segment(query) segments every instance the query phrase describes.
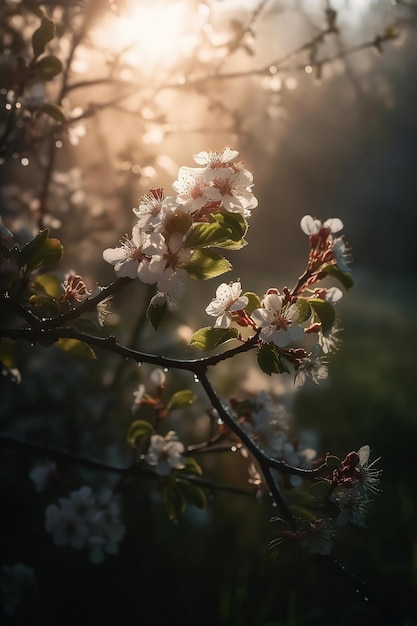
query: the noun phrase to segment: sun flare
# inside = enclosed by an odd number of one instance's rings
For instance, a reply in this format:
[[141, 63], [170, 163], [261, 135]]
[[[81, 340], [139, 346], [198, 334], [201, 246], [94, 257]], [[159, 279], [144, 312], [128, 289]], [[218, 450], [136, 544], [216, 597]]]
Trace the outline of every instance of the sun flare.
[[191, 54], [197, 42], [193, 32], [198, 32], [196, 19], [201, 23], [202, 16], [198, 11], [191, 15], [189, 3], [183, 2], [167, 2], [158, 1], [136, 3], [125, 13], [118, 16], [112, 16], [101, 24], [97, 32], [97, 42], [104, 47], [123, 52], [123, 59], [130, 64], [136, 66], [146, 64], [151, 71], [159, 64], [169, 67]]

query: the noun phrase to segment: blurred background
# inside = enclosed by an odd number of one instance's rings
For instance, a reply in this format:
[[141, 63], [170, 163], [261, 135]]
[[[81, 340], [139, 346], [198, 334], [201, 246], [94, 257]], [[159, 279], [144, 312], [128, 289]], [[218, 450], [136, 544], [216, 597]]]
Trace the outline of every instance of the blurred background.
[[[266, 547], [274, 537], [271, 508], [247, 496], [215, 489], [204, 512], [191, 506], [176, 525], [167, 519], [160, 493], [143, 478], [126, 483], [122, 492], [127, 532], [119, 554], [98, 566], [90, 564], [85, 554], [56, 547], [43, 528], [46, 505], [83, 484], [114, 485], [114, 476], [69, 464], [58, 466], [62, 482], [38, 495], [27, 475], [40, 456], [1, 444], [0, 469], [1, 515], [0, 564], [4, 569], [21, 562], [34, 571], [34, 581], [3, 587], [3, 623], [88, 624], [182, 624], [283, 626], [411, 623], [416, 614], [417, 554], [416, 512], [417, 502], [416, 284], [417, 120], [417, 5], [411, 1], [359, 0], [230, 0], [22, 2], [7, 0], [1, 8], [0, 83], [0, 206], [2, 220], [22, 244], [46, 226], [64, 244], [65, 254], [59, 268], [62, 277], [71, 269], [82, 274], [90, 288], [112, 282], [114, 271], [102, 261], [102, 249], [115, 245], [134, 223], [133, 206], [151, 187], [163, 187], [168, 196], [180, 165], [194, 165], [192, 156], [202, 150], [238, 149], [254, 176], [254, 192], [260, 204], [251, 217], [246, 249], [228, 254], [234, 269], [224, 280], [242, 280], [243, 289], [263, 294], [268, 287], [292, 286], [304, 268], [309, 243], [299, 227], [301, 216], [341, 217], [352, 252], [353, 289], [339, 304], [343, 344], [330, 363], [330, 377], [319, 387], [309, 384], [295, 394], [291, 379], [256, 375], [252, 356], [212, 373], [215, 386], [224, 397], [267, 389], [279, 396], [293, 414], [297, 428], [314, 439], [319, 454], [332, 453], [341, 456], [368, 443], [384, 471], [381, 494], [375, 499], [366, 529], [352, 529], [335, 548], [334, 556], [347, 570], [325, 559], [283, 554], [274, 559]], [[96, 362], [76, 362], [57, 350], [17, 345], [16, 357], [22, 379], [19, 385], [1, 377], [0, 432], [111, 462], [129, 464], [130, 454], [125, 440], [133, 391], [151, 372], [103, 354]], [[143, 285], [133, 285], [115, 301], [122, 323], [114, 330], [121, 342], [152, 352], [194, 357], [186, 343], [190, 330], [210, 324], [204, 311], [218, 283], [190, 285], [182, 309], [174, 313], [158, 333], [139, 324], [149, 294]], [[62, 61], [64, 71], [48, 82], [39, 78], [19, 94], [17, 56], [31, 59], [31, 36], [40, 23], [39, 9], [56, 24], [56, 34], [47, 49]], [[217, 481], [244, 488], [238, 455], [205, 455], [200, 464]], [[176, 417], [175, 427], [198, 439], [206, 400], [202, 394], [196, 414]], [[188, 377], [172, 373], [169, 384], [175, 389], [189, 385]], [[16, 594], [16, 612], [7, 611], [9, 593]]]

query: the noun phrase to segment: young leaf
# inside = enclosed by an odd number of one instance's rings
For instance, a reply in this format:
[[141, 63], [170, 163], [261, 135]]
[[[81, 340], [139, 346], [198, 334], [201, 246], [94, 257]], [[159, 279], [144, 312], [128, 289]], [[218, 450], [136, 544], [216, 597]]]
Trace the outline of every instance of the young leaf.
[[52, 40], [54, 36], [55, 32], [55, 27], [53, 22], [44, 16], [40, 25], [37, 30], [33, 33], [32, 38], [32, 45], [34, 53], [35, 58], [39, 57], [43, 53], [48, 42]]
[[327, 481], [318, 481], [311, 484], [308, 489], [309, 494], [315, 498], [319, 498], [324, 500], [327, 496], [329, 492], [330, 488], [330, 483]]
[[246, 313], [249, 315], [256, 309], [261, 307], [261, 300], [257, 294], [253, 292], [244, 292], [246, 293], [242, 294], [248, 298], [248, 304], [245, 308]]
[[178, 519], [179, 515], [185, 511], [186, 507], [186, 502], [184, 496], [178, 486], [170, 479], [166, 484], [163, 491], [165, 504], [168, 516], [170, 520], [174, 520]]
[[259, 349], [257, 356], [258, 363], [260, 367], [266, 374], [270, 375], [273, 373], [280, 374], [285, 372], [290, 373], [288, 368], [282, 360], [280, 355], [277, 351], [273, 345], [264, 343]]
[[69, 353], [73, 356], [78, 357], [84, 359], [95, 359], [96, 356], [92, 348], [87, 344], [76, 339], [70, 338], [61, 338], [53, 344], [64, 351]]
[[146, 315], [148, 319], [154, 328], [156, 330], [157, 330], [165, 315], [167, 311], [168, 307], [166, 302], [162, 302], [164, 303], [160, 306], [153, 304], [149, 304]]
[[321, 323], [322, 327], [322, 332], [325, 333], [332, 328], [335, 321], [335, 310], [333, 306], [328, 302], [322, 299], [318, 298], [310, 298], [308, 302], [314, 311], [317, 315]]
[[192, 278], [199, 280], [205, 280], [219, 276], [230, 270], [232, 267], [228, 260], [221, 256], [213, 252], [205, 250], [195, 250], [195, 251], [190, 260], [186, 263], [182, 264], [182, 266]]
[[60, 298], [63, 292], [62, 285], [56, 276], [51, 274], [41, 274], [35, 278], [34, 283], [35, 288], [43, 291], [47, 295], [56, 300]]
[[129, 445], [133, 446], [136, 444], [137, 440], [146, 435], [148, 436], [152, 434], [153, 430], [153, 426], [148, 422], [144, 420], [135, 420], [130, 426], [128, 430], [127, 437], [127, 441]]
[[303, 322], [310, 318], [311, 314], [311, 309], [307, 301], [303, 298], [298, 298], [295, 304], [296, 307], [298, 311], [298, 322]]
[[346, 272], [342, 272], [337, 266], [333, 265], [327, 265], [321, 270], [321, 274], [331, 276], [335, 278], [349, 291], [353, 286], [353, 279], [350, 273]]
[[63, 67], [61, 62], [59, 58], [53, 55], [50, 55], [43, 57], [32, 66], [32, 71], [36, 80], [50, 81], [57, 75], [62, 72]]
[[207, 498], [206, 494], [201, 487], [193, 484], [192, 482], [181, 479], [176, 482], [185, 499], [195, 506], [203, 510], [207, 508]]
[[173, 410], [191, 405], [195, 401], [197, 396], [190, 390], [186, 389], [177, 392], [173, 394], [166, 407], [166, 411]]
[[201, 351], [209, 351], [222, 344], [230, 340], [238, 337], [238, 330], [235, 328], [228, 328], [204, 327], [194, 333], [190, 340], [189, 345]]
[[29, 259], [40, 251], [48, 237], [49, 232], [47, 228], [44, 230], [39, 232], [32, 241], [29, 242], [21, 249], [16, 258], [17, 263], [20, 267], [24, 267], [28, 263]]
[[53, 265], [59, 261], [63, 253], [63, 247], [58, 239], [54, 238], [47, 238], [37, 249], [31, 256], [27, 263], [26, 270], [30, 272], [39, 267]]
[[192, 457], [186, 457], [184, 463], [185, 463], [185, 467], [181, 470], [179, 471], [190, 474], [202, 475], [202, 470], [200, 466], [196, 460]]
[[223, 227], [215, 221], [210, 223], [202, 223], [196, 224], [192, 230], [189, 233], [184, 243], [185, 247], [196, 249], [216, 245], [228, 239], [230, 234], [229, 229]]
[[213, 215], [213, 217], [217, 222], [225, 227], [229, 230], [229, 239], [237, 242], [242, 240], [246, 233], [248, 228], [247, 224], [244, 218], [238, 213], [223, 212], [225, 213], [218, 213]]
[[58, 122], [65, 123], [66, 119], [65, 115], [61, 107], [57, 104], [49, 102], [45, 102], [37, 109], [40, 113], [44, 113]]

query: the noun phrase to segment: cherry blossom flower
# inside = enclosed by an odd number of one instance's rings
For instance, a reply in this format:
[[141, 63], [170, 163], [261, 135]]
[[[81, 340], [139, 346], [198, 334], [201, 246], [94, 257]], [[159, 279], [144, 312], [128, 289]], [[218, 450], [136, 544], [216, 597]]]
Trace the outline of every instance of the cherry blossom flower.
[[88, 290], [86, 285], [82, 277], [74, 272], [70, 272], [66, 274], [63, 284], [64, 292], [63, 299], [72, 302], [78, 302], [80, 303], [86, 300], [91, 295], [91, 291]]
[[276, 293], [268, 293], [262, 301], [263, 307], [257, 309], [252, 312], [251, 316], [256, 325], [261, 329], [260, 334], [260, 338], [267, 343], [273, 342], [279, 347], [285, 347], [292, 341], [298, 341], [303, 337], [305, 330], [298, 322], [300, 321], [300, 312], [296, 304], [290, 304], [284, 301], [282, 297]]
[[177, 180], [171, 185], [177, 193], [177, 202], [183, 206], [190, 213], [194, 213], [202, 209], [211, 200], [219, 200], [220, 193], [214, 191], [213, 198], [210, 198], [210, 192], [207, 192], [206, 170], [203, 168], [192, 168], [187, 166], [183, 166], [179, 168]]
[[206, 312], [208, 315], [217, 317], [214, 327], [228, 328], [233, 320], [233, 314], [234, 312], [243, 310], [248, 304], [249, 300], [246, 296], [241, 296], [241, 283], [239, 281], [231, 283], [223, 283], [216, 289], [216, 296], [206, 308]]
[[223, 152], [211, 151], [203, 151], [195, 155], [194, 154], [194, 159], [197, 164], [206, 166], [214, 168], [218, 168], [224, 166], [228, 166], [239, 156], [239, 152], [236, 151], [229, 148], [225, 148]]
[[350, 272], [350, 268], [348, 264], [350, 259], [350, 256], [346, 245], [342, 238], [338, 238], [334, 240], [333, 247], [333, 252], [334, 258], [339, 269], [343, 272]]
[[162, 242], [162, 236], [154, 234], [150, 235], [143, 232], [137, 224], [132, 231], [132, 238], [125, 237], [121, 242], [121, 247], [117, 248], [109, 248], [103, 251], [103, 259], [114, 266], [116, 274], [120, 277], [128, 277], [133, 279], [139, 277], [143, 282], [151, 284], [157, 282], [158, 274], [165, 264], [161, 256], [157, 254], [159, 247]]
[[156, 189], [151, 189], [149, 193], [143, 195], [139, 200], [138, 208], [133, 209], [134, 214], [138, 217], [137, 225], [144, 230], [150, 227], [153, 229], [159, 225], [161, 221], [161, 216], [167, 211], [177, 208], [177, 205], [173, 198], [169, 197], [165, 197], [162, 188], [158, 188]]
[[323, 223], [318, 219], [313, 218], [311, 215], [305, 215], [301, 220], [300, 225], [303, 232], [309, 236], [317, 234], [323, 229], [333, 234], [338, 232], [343, 229], [343, 222], [338, 218], [329, 218]]
[[156, 473], [161, 476], [165, 476], [169, 474], [172, 469], [181, 469], [185, 467], [183, 453], [185, 449], [184, 445], [179, 441], [175, 431], [171, 431], [164, 437], [156, 434], [151, 436], [149, 448], [144, 460], [150, 465], [155, 467]]
[[239, 170], [235, 172], [232, 168], [217, 168], [209, 171], [207, 179], [211, 186], [203, 191], [204, 195], [208, 196], [213, 200], [220, 200], [222, 205], [227, 211], [248, 215], [252, 209], [256, 207], [258, 203], [251, 190], [253, 182], [253, 175], [247, 170]]
[[317, 343], [307, 357], [303, 358], [296, 371], [295, 380], [297, 386], [302, 386], [308, 377], [316, 384], [319, 384], [320, 382], [328, 377], [328, 370], [323, 354], [321, 346]]
[[103, 562], [105, 554], [116, 554], [125, 533], [125, 528], [122, 522], [119, 501], [113, 495], [112, 491], [108, 489], [103, 490], [97, 494], [93, 493], [91, 487], [84, 486], [78, 490], [71, 493], [69, 498], [59, 498], [59, 506], [52, 504], [47, 507], [45, 514], [46, 518], [45, 522], [46, 530], [53, 535], [54, 543], [58, 546], [68, 546], [80, 550], [84, 549], [88, 551], [91, 562], [98, 563]]

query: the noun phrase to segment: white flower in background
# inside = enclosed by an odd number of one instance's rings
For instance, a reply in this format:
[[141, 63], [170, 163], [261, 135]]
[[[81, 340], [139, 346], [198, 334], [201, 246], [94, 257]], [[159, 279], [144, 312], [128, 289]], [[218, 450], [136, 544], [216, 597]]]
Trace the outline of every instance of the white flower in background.
[[379, 484], [383, 470], [378, 470], [373, 466], [381, 459], [379, 457], [371, 463], [369, 463], [370, 454], [371, 450], [369, 445], [363, 445], [358, 451], [359, 463], [358, 461], [357, 469], [360, 475], [360, 485], [366, 496], [370, 493], [375, 494], [379, 493]]
[[312, 349], [308, 356], [303, 359], [297, 369], [295, 377], [296, 386], [300, 387], [304, 384], [307, 378], [310, 378], [315, 384], [319, 384], [320, 382], [328, 377], [328, 369], [323, 354], [321, 346], [317, 343]]
[[56, 464], [53, 462], [48, 460], [43, 462], [36, 465], [29, 473], [29, 477], [35, 485], [36, 491], [39, 492], [43, 491], [52, 475], [56, 472], [57, 468]]
[[233, 318], [232, 313], [236, 311], [241, 311], [247, 306], [249, 301], [246, 296], [241, 296], [241, 283], [239, 281], [228, 284], [223, 283], [216, 289], [216, 296], [206, 308], [206, 313], [211, 316], [217, 317], [214, 327], [228, 328]]
[[343, 229], [343, 222], [338, 218], [329, 218], [323, 224], [319, 219], [315, 219], [310, 215], [306, 215], [301, 219], [300, 226], [304, 233], [309, 236], [318, 234], [322, 228], [329, 231], [328, 232], [333, 234], [338, 232]]
[[94, 563], [99, 563], [103, 561], [106, 554], [116, 554], [125, 533], [125, 528], [122, 522], [119, 502], [110, 489], [103, 490], [95, 496], [90, 487], [85, 486], [80, 489], [71, 493], [69, 498], [59, 498], [59, 506], [52, 504], [46, 508], [46, 531], [53, 534], [54, 543], [58, 546], [68, 546], [79, 550], [83, 549], [88, 550], [90, 559]]
[[143, 384], [139, 384], [138, 388], [133, 392], [133, 396], [132, 411], [134, 411], [139, 408], [142, 402], [142, 400], [145, 394], [145, 385]]
[[150, 377], [150, 381], [157, 387], [162, 387], [165, 385], [166, 381], [166, 374], [163, 369], [159, 368], [156, 368], [151, 372]]
[[318, 341], [321, 348], [324, 354], [329, 354], [329, 353], [337, 351], [339, 348], [341, 341], [338, 336], [340, 330], [336, 324], [333, 327], [324, 333], [320, 330], [318, 336]]
[[103, 327], [114, 322], [115, 319], [117, 319], [117, 315], [114, 314], [111, 308], [111, 304], [114, 296], [109, 296], [100, 301], [96, 306], [97, 318], [100, 326]]
[[342, 290], [337, 287], [331, 287], [323, 290], [322, 291], [323, 299], [333, 305], [337, 302], [343, 297], [343, 293]]
[[46, 510], [46, 522], [45, 520], [46, 531], [53, 534], [54, 543], [58, 546], [68, 546], [78, 549], [82, 549], [85, 545], [89, 532], [89, 525], [95, 513], [92, 491], [90, 487], [84, 486], [80, 490], [72, 492], [69, 498], [59, 498], [60, 507], [54, 504], [50, 504]]
[[91, 524], [90, 533], [88, 537], [89, 557], [91, 562], [95, 564], [103, 562], [106, 554], [113, 555], [117, 554], [119, 550], [119, 545], [123, 540], [126, 530], [122, 522], [120, 504], [118, 499], [110, 489], [103, 489], [96, 497], [97, 512]]
[[155, 472], [161, 476], [167, 476], [172, 469], [181, 469], [185, 467], [183, 453], [185, 449], [184, 445], [179, 441], [175, 431], [171, 431], [164, 437], [156, 434], [151, 436], [149, 448], [145, 458], [146, 463], [155, 467]]
[[125, 237], [121, 242], [121, 247], [117, 248], [108, 248], [103, 253], [103, 257], [105, 261], [113, 265], [116, 273], [120, 277], [128, 277], [133, 279], [138, 277], [145, 283], [153, 284], [157, 281], [159, 272], [163, 269], [165, 263], [161, 255], [158, 255], [159, 246], [162, 244], [162, 236], [154, 234], [150, 235], [143, 232], [137, 224], [132, 230], [132, 238]]
[[[313, 460], [316, 458], [316, 451], [311, 448], [300, 448], [289, 441], [284, 444], [282, 458], [286, 463], [295, 467], [303, 469], [311, 469]], [[293, 487], [296, 487], [302, 484], [303, 480], [301, 476], [291, 475], [288, 480]]]
[[262, 301], [263, 307], [257, 309], [252, 312], [251, 316], [256, 325], [261, 329], [260, 334], [260, 338], [267, 343], [273, 342], [279, 347], [284, 347], [293, 341], [299, 341], [304, 335], [304, 328], [298, 323], [300, 321], [300, 311], [296, 304], [289, 304], [285, 302], [282, 297], [275, 293], [268, 293]]
[[350, 268], [348, 264], [350, 260], [350, 257], [348, 249], [345, 243], [342, 238], [336, 238], [333, 243], [333, 255], [336, 262], [338, 268], [343, 272], [351, 272]]

